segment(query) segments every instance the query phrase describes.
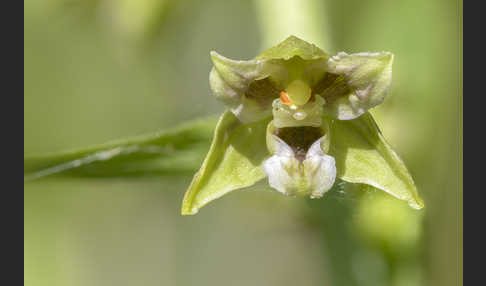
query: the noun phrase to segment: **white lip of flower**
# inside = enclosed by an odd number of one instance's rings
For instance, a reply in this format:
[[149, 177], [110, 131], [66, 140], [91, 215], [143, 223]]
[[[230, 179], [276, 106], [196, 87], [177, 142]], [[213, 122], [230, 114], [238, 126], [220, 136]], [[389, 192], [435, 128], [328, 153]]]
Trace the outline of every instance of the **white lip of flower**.
[[308, 150], [306, 154], [305, 159], [301, 162], [297, 159], [293, 150], [289, 145], [277, 136], [272, 135], [277, 144], [275, 154], [268, 159], [263, 164], [264, 170], [268, 177], [269, 183], [271, 187], [284, 194], [293, 196], [297, 194], [308, 195], [312, 198], [319, 198], [333, 186], [336, 176], [335, 158], [324, 153], [321, 148], [321, 142], [324, 136], [315, 141]]

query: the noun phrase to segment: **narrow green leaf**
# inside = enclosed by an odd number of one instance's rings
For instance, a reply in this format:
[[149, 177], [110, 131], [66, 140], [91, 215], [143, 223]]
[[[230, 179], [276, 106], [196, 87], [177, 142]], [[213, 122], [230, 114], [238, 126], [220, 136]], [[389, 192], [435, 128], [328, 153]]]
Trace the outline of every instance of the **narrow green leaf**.
[[370, 185], [386, 192], [397, 198], [407, 201], [410, 206], [418, 209], [423, 208], [424, 204], [418, 193], [412, 178], [404, 164], [397, 154], [393, 151], [391, 147], [385, 140], [370, 113], [368, 112], [353, 120], [334, 120], [331, 127], [331, 146], [329, 154], [335, 157], [336, 162], [337, 176], [343, 180], [352, 183], [360, 183]]
[[77, 150], [33, 156], [24, 157], [24, 180], [28, 181], [50, 175], [57, 174], [76, 176], [94, 176], [98, 177], [109, 176], [133, 176], [150, 175], [170, 173], [192, 173], [199, 167], [210, 145], [212, 132], [216, 123], [215, 116], [186, 123], [173, 129], [152, 134], [121, 140]]
[[260, 121], [245, 124], [239, 121], [231, 111], [226, 111], [221, 117], [216, 127], [212, 144], [208, 153], [200, 169], [195, 175], [191, 184], [186, 192], [183, 201], [181, 214], [186, 215], [196, 214], [199, 209], [211, 201], [216, 199], [232, 191], [250, 186], [264, 178], [265, 174], [262, 163], [269, 155], [266, 145], [266, 128], [271, 118]]

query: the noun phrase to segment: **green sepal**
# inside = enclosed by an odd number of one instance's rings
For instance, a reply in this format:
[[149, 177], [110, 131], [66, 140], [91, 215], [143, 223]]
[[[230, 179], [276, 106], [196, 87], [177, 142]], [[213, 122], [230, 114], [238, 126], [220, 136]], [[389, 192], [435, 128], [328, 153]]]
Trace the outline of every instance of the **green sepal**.
[[377, 126], [371, 114], [368, 112], [353, 120], [333, 120], [331, 124], [331, 136], [332, 140], [329, 153], [336, 161], [337, 177], [347, 182], [366, 184], [381, 190], [399, 199], [407, 201], [410, 206], [417, 209], [423, 208], [424, 204], [418, 193], [416, 186], [404, 163], [391, 147], [385, 140]]
[[272, 118], [250, 123], [242, 123], [231, 111], [225, 111], [218, 121], [210, 149], [200, 169], [195, 175], [189, 187], [184, 196], [181, 213], [184, 215], [189, 215], [196, 214], [201, 207], [214, 200], [232, 191], [251, 186], [262, 179], [266, 176], [261, 163], [269, 156], [266, 146], [266, 127]]
[[294, 36], [290, 36], [277, 45], [273, 47], [266, 50], [256, 57], [255, 59], [282, 59], [286, 60], [290, 59], [295, 56], [298, 56], [304, 60], [309, 60], [322, 59], [326, 60], [330, 57], [327, 54], [315, 45], [309, 43]]

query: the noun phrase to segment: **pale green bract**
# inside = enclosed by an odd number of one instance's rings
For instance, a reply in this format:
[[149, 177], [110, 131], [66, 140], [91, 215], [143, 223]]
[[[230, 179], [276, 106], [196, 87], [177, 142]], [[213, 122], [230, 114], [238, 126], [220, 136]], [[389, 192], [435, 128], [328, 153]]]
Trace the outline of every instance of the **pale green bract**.
[[389, 52], [348, 54], [341, 52], [332, 58], [315, 46], [293, 36], [278, 45], [267, 50], [253, 60], [241, 61], [228, 59], [212, 51], [211, 56], [214, 66], [210, 73], [210, 85], [215, 96], [228, 106], [229, 110], [222, 115], [215, 130], [212, 145], [200, 169], [196, 174], [183, 199], [182, 215], [195, 214], [204, 205], [232, 191], [249, 187], [264, 179], [270, 187], [286, 195], [304, 195], [319, 199], [331, 188], [337, 178], [347, 182], [364, 184], [384, 191], [418, 209], [423, 208], [423, 201], [419, 196], [415, 185], [403, 162], [384, 139], [368, 110], [381, 103], [388, 92], [391, 84], [391, 69], [394, 56]]

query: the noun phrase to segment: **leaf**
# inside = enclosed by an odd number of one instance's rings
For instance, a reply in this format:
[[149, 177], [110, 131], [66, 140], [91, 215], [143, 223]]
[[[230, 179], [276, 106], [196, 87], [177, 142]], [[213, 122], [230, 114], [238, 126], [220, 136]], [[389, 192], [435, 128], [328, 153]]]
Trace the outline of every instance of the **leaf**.
[[271, 118], [256, 122], [244, 124], [235, 117], [230, 111], [226, 111], [221, 117], [216, 127], [212, 144], [208, 153], [200, 169], [195, 175], [191, 184], [186, 192], [183, 200], [181, 214], [188, 215], [196, 214], [199, 209], [211, 201], [216, 199], [232, 191], [250, 186], [264, 178], [266, 176], [263, 168], [262, 163], [269, 155], [266, 145], [266, 128]]
[[417, 209], [423, 208], [424, 204], [418, 193], [412, 178], [403, 162], [383, 137], [370, 113], [368, 112], [353, 120], [334, 120], [331, 126], [331, 145], [329, 154], [335, 157], [337, 173], [337, 177], [347, 182], [367, 184], [384, 191], [399, 199], [407, 201], [410, 206]]
[[199, 167], [210, 144], [212, 132], [216, 123], [216, 117], [211, 117], [190, 122], [170, 130], [157, 132], [152, 134], [121, 140], [77, 150], [33, 156], [24, 158], [24, 180], [26, 181], [56, 174], [61, 174], [75, 176], [94, 176], [98, 177], [109, 176], [133, 176], [163, 174], [185, 173], [194, 172]]

